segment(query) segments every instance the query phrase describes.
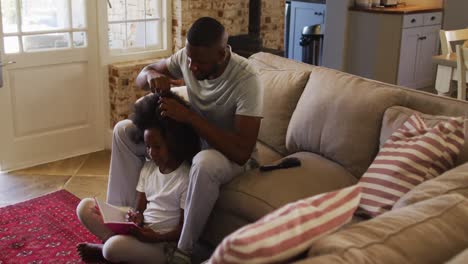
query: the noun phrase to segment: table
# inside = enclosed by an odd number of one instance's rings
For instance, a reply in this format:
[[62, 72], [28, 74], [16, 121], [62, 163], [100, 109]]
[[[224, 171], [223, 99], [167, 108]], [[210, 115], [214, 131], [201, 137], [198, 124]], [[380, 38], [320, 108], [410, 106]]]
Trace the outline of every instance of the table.
[[[455, 53], [450, 53], [446, 55], [440, 55], [432, 57], [433, 62], [437, 64], [437, 71], [435, 87], [439, 95], [450, 96], [450, 88], [451, 80], [457, 80], [456, 74], [457, 62]], [[467, 81], [468, 79], [468, 71], [467, 73]]]

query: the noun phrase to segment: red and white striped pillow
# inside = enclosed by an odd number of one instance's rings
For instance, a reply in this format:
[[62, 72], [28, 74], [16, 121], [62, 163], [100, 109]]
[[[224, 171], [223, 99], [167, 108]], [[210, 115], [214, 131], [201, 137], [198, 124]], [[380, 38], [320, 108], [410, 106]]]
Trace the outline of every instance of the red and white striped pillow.
[[419, 115], [414, 114], [397, 130], [391, 136], [386, 142], [369, 168], [358, 183], [362, 188], [362, 199], [356, 213], [373, 217], [390, 210], [393, 206], [403, 195], [422, 182], [437, 176], [453, 167], [456, 159], [464, 143], [464, 121], [462, 117], [439, 122], [436, 126], [429, 129]]
[[360, 187], [356, 185], [344, 189], [307, 198], [286, 205], [263, 217], [256, 222], [248, 225], [236, 231], [224, 239], [216, 249], [208, 263], [215, 264], [240, 263], [268, 263], [286, 260], [306, 250], [313, 241], [339, 228], [350, 220], [358, 206], [361, 194]]

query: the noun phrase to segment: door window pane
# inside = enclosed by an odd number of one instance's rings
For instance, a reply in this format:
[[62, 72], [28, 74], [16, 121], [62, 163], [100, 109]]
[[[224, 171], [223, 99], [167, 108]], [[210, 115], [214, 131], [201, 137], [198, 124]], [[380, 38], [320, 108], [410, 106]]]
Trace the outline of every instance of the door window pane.
[[14, 53], [18, 53], [19, 51], [19, 42], [18, 37], [14, 36], [15, 37], [5, 37], [4, 40], [4, 49], [6, 54]]
[[76, 47], [86, 47], [87, 45], [87, 41], [86, 32], [73, 32], [73, 46]]
[[70, 47], [70, 37], [69, 33], [55, 33], [51, 34], [47, 34], [35, 35], [23, 36], [23, 41], [24, 51], [28, 52], [31, 51], [35, 51], [55, 49], [62, 49]]
[[6, 33], [16, 33], [18, 30], [17, 19], [17, 15], [16, 0], [2, 0], [1, 3], [2, 10], [2, 14], [3, 32]]
[[22, 20], [22, 31], [27, 32], [50, 30], [66, 29], [70, 27], [69, 23], [68, 2], [67, 0], [21, 0]]
[[[45, 51], [57, 49], [63, 49], [75, 47], [78, 48], [87, 47], [86, 18], [86, 12], [87, 0], [1, 0], [1, 5], [3, 28], [4, 33], [9, 34], [3, 38], [5, 53], [11, 53], [37, 51]], [[22, 21], [21, 31], [18, 31], [17, 21]], [[70, 23], [71, 21], [74, 29], [82, 29], [78, 32], [73, 32]], [[21, 12], [16, 8], [19, 3]], [[63, 32], [58, 33], [53, 33], [59, 30]]]
[[84, 28], [86, 27], [86, 23], [85, 14], [86, 16], [85, 7], [85, 0], [72, 0], [72, 14], [73, 28]]

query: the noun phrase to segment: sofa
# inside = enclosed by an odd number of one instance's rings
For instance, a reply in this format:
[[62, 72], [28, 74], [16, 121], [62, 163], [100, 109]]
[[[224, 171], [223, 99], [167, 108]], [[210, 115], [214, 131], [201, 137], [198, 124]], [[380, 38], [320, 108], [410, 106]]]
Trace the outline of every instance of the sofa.
[[[260, 164], [274, 164], [285, 157], [298, 157], [302, 163], [300, 167], [263, 172], [255, 169], [241, 175], [222, 187], [219, 198], [204, 230], [201, 241], [215, 248], [227, 236], [237, 229], [256, 220], [282, 206], [294, 201], [356, 184], [372, 162], [385, 141], [412, 113], [417, 112], [429, 123], [452, 116], [468, 116], [468, 106], [467, 102], [375, 81], [331, 69], [309, 65], [266, 53], [256, 53], [249, 58], [250, 64], [257, 69], [264, 89], [264, 114], [258, 140], [256, 154]], [[344, 227], [313, 242], [309, 250], [295, 260], [299, 263], [442, 263], [468, 263], [468, 237], [468, 162], [468, 134], [465, 130], [465, 144], [458, 158], [456, 167], [415, 187], [397, 202], [391, 211], [372, 219], [355, 218]]]

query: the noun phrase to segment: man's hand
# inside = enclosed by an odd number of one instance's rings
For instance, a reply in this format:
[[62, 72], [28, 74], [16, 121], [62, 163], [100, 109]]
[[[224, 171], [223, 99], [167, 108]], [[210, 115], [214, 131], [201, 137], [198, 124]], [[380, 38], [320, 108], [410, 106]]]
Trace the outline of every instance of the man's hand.
[[151, 228], [145, 227], [143, 228], [131, 228], [129, 232], [129, 234], [133, 236], [139, 240], [143, 242], [151, 243], [158, 242], [161, 240], [158, 233], [157, 233], [153, 230]]
[[179, 122], [185, 123], [189, 123], [191, 115], [193, 114], [193, 112], [185, 106], [181, 104], [174, 99], [169, 98], [161, 97], [159, 101], [159, 107], [161, 111], [162, 116], [171, 118]]
[[154, 71], [149, 70], [147, 74], [147, 81], [150, 88], [153, 93], [157, 93], [161, 95], [163, 95], [169, 92], [171, 87], [171, 80], [167, 77]]

